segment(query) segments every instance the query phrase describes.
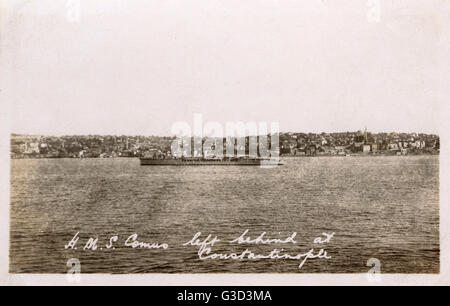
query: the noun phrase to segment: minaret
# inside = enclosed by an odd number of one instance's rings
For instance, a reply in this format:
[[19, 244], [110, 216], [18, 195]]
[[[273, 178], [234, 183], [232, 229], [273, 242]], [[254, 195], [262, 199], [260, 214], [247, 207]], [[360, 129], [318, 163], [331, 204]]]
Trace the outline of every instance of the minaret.
[[368, 142], [367, 128], [366, 126], [364, 134], [365, 144], [369, 143]]

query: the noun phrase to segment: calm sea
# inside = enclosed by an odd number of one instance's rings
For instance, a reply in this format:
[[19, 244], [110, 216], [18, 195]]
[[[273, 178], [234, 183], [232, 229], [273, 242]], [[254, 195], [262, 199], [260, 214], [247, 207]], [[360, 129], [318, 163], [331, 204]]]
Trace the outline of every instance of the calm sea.
[[[380, 260], [382, 273], [439, 273], [439, 156], [395, 157], [344, 157], [292, 158], [284, 160], [285, 165], [276, 168], [203, 166], [195, 167], [140, 167], [138, 159], [96, 159], [12, 160], [11, 181], [10, 271], [14, 273], [64, 273], [68, 271], [67, 261], [72, 258], [80, 259], [82, 272], [89, 273], [351, 273], [368, 272], [367, 262], [371, 257]], [[285, 238], [297, 231], [296, 244], [250, 246], [255, 253], [266, 254], [277, 247], [290, 254], [303, 253], [318, 246], [311, 242], [323, 233], [335, 233], [333, 239], [324, 246], [331, 259], [311, 259], [299, 270], [299, 260], [199, 260], [196, 247], [182, 245], [200, 231], [204, 239], [209, 233], [225, 242], [236, 238], [248, 229], [250, 237], [255, 238], [265, 231], [267, 238]], [[123, 245], [125, 240], [135, 232], [141, 242], [168, 243], [168, 250], [134, 249]], [[217, 253], [241, 251], [243, 247], [219, 243], [211, 249]], [[90, 237], [98, 238], [98, 250], [82, 250]], [[80, 236], [76, 250], [64, 248], [78, 231]], [[114, 249], [105, 249], [107, 243], [112, 236], [119, 236]]]

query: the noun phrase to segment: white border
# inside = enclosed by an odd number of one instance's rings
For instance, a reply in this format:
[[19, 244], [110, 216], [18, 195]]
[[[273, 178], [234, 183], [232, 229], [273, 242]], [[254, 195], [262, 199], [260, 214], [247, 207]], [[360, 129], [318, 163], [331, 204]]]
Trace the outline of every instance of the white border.
[[[11, 118], [11, 101], [8, 97], [8, 92], [0, 91], [0, 221], [0, 285], [7, 285], [156, 285], [160, 286], [199, 285], [212, 285], [216, 286], [225, 285], [270, 285], [274, 286], [287, 285], [450, 285], [450, 260], [450, 169], [449, 150], [450, 126], [449, 122], [450, 114], [450, 76], [448, 67], [450, 67], [450, 20], [449, 5], [443, 1], [441, 15], [438, 21], [441, 31], [440, 59], [439, 64], [441, 68], [439, 90], [437, 98], [440, 109], [439, 127], [441, 140], [440, 173], [440, 207], [441, 271], [439, 275], [403, 275], [396, 274], [382, 275], [380, 282], [370, 282], [365, 274], [235, 274], [145, 274], [123, 275], [81, 275], [81, 283], [69, 283], [65, 275], [47, 275], [9, 274], [9, 194], [10, 158], [9, 154]], [[0, 4], [0, 40], [5, 34], [5, 26], [9, 21], [7, 8], [2, 0]], [[4, 83], [12, 80], [7, 74], [10, 63], [6, 63], [0, 53], [0, 90]], [[2, 39], [0, 47], [0, 52], [5, 48]]]
[[100, 285], [113, 286], [138, 286], [142, 285], [161, 286], [356, 286], [427, 286], [448, 285], [450, 281], [448, 274], [434, 275], [412, 274], [407, 275], [401, 274], [382, 274], [380, 281], [375, 282], [368, 279], [366, 274], [262, 274], [149, 274], [115, 275], [98, 274], [92, 275], [81, 275], [81, 282], [68, 282], [66, 275], [51, 275], [43, 274], [41, 275], [9, 275], [4, 282], [5, 285], [76, 286], [96, 286]]

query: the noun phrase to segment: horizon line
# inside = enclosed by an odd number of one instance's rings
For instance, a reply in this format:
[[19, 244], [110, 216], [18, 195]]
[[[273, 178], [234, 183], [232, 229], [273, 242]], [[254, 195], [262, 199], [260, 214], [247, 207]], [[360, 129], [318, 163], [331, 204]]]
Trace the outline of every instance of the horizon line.
[[[53, 134], [35, 134], [23, 133], [11, 132], [10, 135], [13, 136], [15, 135], [20, 136], [33, 136], [56, 137], [63, 137], [86, 136], [114, 136], [119, 137], [123, 136], [130, 137], [175, 137], [178, 135], [171, 135], [143, 134], [63, 134], [57, 135]], [[353, 131], [347, 131], [325, 132], [310, 132], [288, 131], [280, 131], [276, 133], [272, 133], [253, 135], [240, 136], [238, 137], [260, 136], [277, 134], [314, 134], [318, 135], [325, 134], [334, 134], [357, 133], [364, 133], [364, 130], [357, 130]], [[418, 132], [403, 132], [399, 131], [381, 132], [374, 132], [367, 130], [367, 133], [372, 134], [419, 134], [439, 136], [440, 135], [436, 133]], [[193, 135], [189, 137], [201, 137], [197, 135]], [[225, 138], [230, 136], [222, 136]], [[236, 137], [235, 135], [230, 137]], [[208, 137], [206, 136], [200, 136], [203, 137]]]

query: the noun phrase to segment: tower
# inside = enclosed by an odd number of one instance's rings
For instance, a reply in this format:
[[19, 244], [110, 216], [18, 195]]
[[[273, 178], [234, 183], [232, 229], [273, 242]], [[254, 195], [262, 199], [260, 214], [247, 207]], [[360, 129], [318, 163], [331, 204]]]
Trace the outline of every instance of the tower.
[[366, 126], [364, 133], [364, 139], [366, 145], [368, 143], [368, 139], [367, 128]]

